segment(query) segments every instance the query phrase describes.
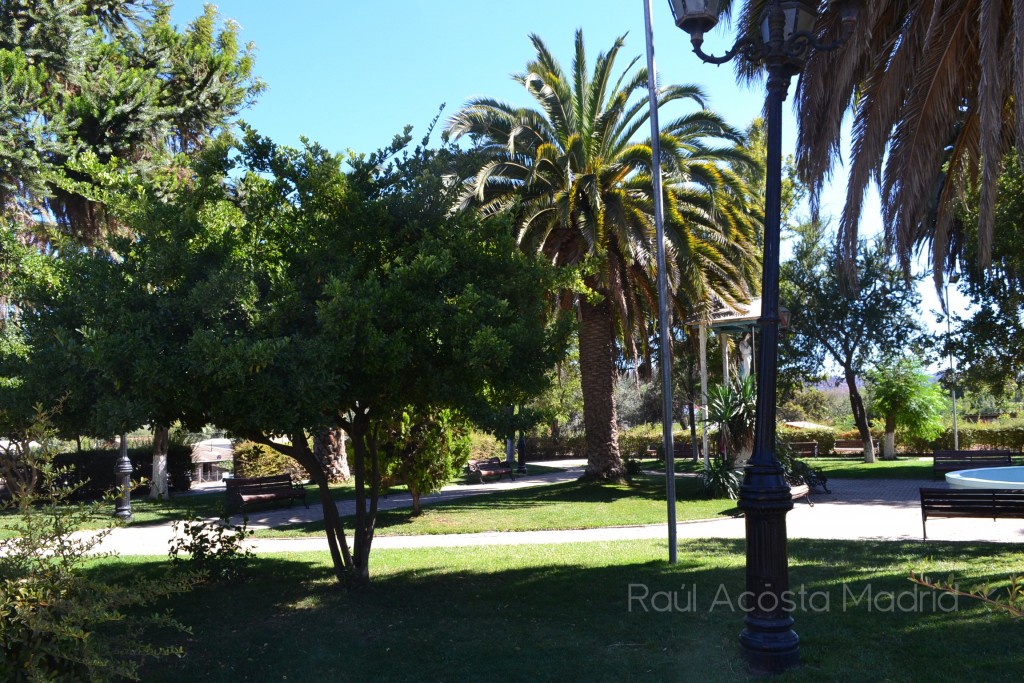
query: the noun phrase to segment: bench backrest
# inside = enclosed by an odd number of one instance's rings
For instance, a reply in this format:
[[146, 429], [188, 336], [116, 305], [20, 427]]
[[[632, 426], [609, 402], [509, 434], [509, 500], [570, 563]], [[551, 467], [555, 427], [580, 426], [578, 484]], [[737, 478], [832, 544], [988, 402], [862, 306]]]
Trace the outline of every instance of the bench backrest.
[[1024, 490], [992, 489], [950, 489], [920, 488], [921, 505], [924, 510], [938, 512], [971, 509], [981, 510], [1015, 508], [1024, 514]]
[[1011, 464], [1011, 457], [1013, 453], [1007, 450], [970, 451], [956, 450], [942, 450], [934, 452], [934, 462], [956, 462], [985, 463]]
[[292, 485], [291, 476], [286, 474], [263, 477], [245, 478], [234, 478], [224, 479], [228, 493], [245, 491], [249, 492], [268, 489], [277, 490], [284, 488], [290, 488]]

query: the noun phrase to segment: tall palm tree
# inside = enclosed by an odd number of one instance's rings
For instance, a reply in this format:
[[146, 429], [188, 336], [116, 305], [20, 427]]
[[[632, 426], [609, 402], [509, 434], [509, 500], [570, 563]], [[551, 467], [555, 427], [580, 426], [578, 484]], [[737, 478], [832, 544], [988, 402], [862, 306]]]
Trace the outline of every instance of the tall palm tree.
[[[642, 136], [649, 127], [646, 68], [636, 68], [636, 57], [617, 75], [613, 68], [625, 37], [618, 38], [608, 52], [600, 54], [589, 72], [582, 32], [577, 32], [572, 70], [567, 74], [539, 37], [530, 36], [537, 56], [516, 79], [532, 97], [540, 109], [522, 108], [488, 98], [472, 99], [448, 121], [447, 130], [455, 136], [471, 135], [486, 159], [475, 176], [467, 181], [466, 204], [478, 207], [487, 216], [510, 211], [515, 217], [521, 248], [543, 255], [559, 266], [576, 269], [579, 284], [560, 294], [561, 306], [575, 306], [579, 320], [579, 348], [588, 464], [586, 478], [618, 479], [625, 473], [618, 446], [614, 397], [616, 338], [633, 358], [647, 342], [647, 323], [656, 316], [657, 301], [651, 143]], [[752, 163], [738, 145], [742, 137], [711, 112], [701, 108], [665, 125], [660, 136], [665, 182], [668, 275], [676, 315], [707, 314], [715, 297], [729, 305], [746, 298], [757, 274], [755, 242], [758, 224], [750, 209], [746, 184], [730, 165]], [[703, 93], [696, 87], [673, 85], [659, 89], [658, 105], [687, 100], [703, 105]]]
[[[799, 125], [799, 169], [816, 196], [840, 153], [842, 120], [851, 110], [853, 122], [846, 205], [841, 220], [841, 241], [846, 257], [854, 255], [864, 192], [871, 181], [880, 185], [887, 237], [905, 265], [918, 246], [931, 243], [936, 282], [941, 283], [944, 267], [953, 267], [963, 235], [954, 210], [966, 185], [980, 178], [978, 254], [982, 267], [989, 263], [1000, 164], [1011, 147], [1024, 145], [1024, 0], [876, 0], [861, 3], [857, 26], [844, 47], [833, 52], [816, 52], [809, 60], [797, 90]], [[820, 21], [821, 32], [835, 36], [840, 31], [836, 9], [825, 8]], [[746, 11], [752, 19], [763, 0], [747, 0]]]

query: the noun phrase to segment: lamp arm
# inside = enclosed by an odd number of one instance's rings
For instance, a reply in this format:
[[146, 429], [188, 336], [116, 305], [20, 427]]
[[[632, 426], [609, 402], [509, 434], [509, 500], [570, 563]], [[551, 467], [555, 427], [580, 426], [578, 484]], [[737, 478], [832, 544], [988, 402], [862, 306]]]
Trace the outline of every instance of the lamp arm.
[[756, 47], [750, 39], [745, 38], [738, 40], [732, 48], [723, 56], [716, 56], [707, 54], [702, 50], [703, 38], [701, 34], [695, 34], [691, 36], [691, 41], [694, 53], [703, 61], [711, 64], [720, 65], [729, 62], [742, 52], [748, 52]]

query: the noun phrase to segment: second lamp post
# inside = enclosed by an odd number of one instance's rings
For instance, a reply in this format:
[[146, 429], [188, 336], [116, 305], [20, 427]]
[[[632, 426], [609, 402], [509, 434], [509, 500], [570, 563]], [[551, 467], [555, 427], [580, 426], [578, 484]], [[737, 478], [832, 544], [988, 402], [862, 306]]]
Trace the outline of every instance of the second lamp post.
[[[702, 52], [703, 34], [715, 27], [721, 12], [722, 0], [668, 0], [677, 25], [690, 35], [694, 51], [703, 61], [721, 65], [740, 55], [750, 63], [762, 65], [767, 73], [767, 94], [765, 108], [767, 146], [760, 346], [758, 350], [756, 420], [754, 450], [745, 468], [738, 506], [744, 511], [746, 528], [746, 597], [744, 627], [740, 635], [741, 647], [752, 671], [776, 674], [799, 664], [799, 641], [787, 599], [789, 595], [786, 514], [793, 505], [781, 465], [775, 455], [777, 358], [779, 325], [779, 257], [781, 210], [782, 108], [792, 76], [800, 72], [810, 51], [837, 48], [843, 38], [827, 43], [821, 42], [816, 31], [819, 2], [812, 0], [766, 0], [759, 35], [742, 38], [721, 58]], [[856, 14], [856, 0], [829, 3], [841, 12], [844, 36], [851, 30]]]

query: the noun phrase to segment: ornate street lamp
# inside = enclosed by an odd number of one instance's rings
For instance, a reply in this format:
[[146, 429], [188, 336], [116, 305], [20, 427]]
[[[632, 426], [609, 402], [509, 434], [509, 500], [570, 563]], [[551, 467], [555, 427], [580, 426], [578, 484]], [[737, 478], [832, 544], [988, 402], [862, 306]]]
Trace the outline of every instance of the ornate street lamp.
[[782, 108], [792, 76], [800, 72], [811, 50], [830, 50], [839, 46], [853, 28], [858, 0], [834, 0], [830, 3], [842, 12], [843, 38], [829, 43], [820, 42], [815, 31], [818, 0], [767, 0], [759, 36], [740, 38], [726, 54], [718, 58], [702, 51], [703, 35], [717, 25], [722, 3], [718, 0], [668, 0], [677, 25], [690, 35], [694, 52], [705, 62], [721, 65], [741, 54], [747, 61], [765, 66], [768, 77], [765, 109], [767, 149], [761, 328], [761, 343], [758, 351], [756, 420], [754, 450], [745, 468], [739, 503], [746, 517], [746, 585], [748, 601], [740, 643], [751, 670], [761, 673], [778, 673], [799, 664], [799, 641], [785, 597], [789, 589], [786, 522], [784, 518], [793, 505], [781, 466], [775, 455], [777, 355], [780, 318], [778, 301], [781, 198]]
[[115, 504], [115, 516], [125, 522], [130, 521], [132, 516], [131, 503], [131, 485], [132, 465], [127, 453], [127, 433], [122, 433], [120, 437], [120, 451], [119, 458], [115, 466], [115, 474], [118, 492]]

